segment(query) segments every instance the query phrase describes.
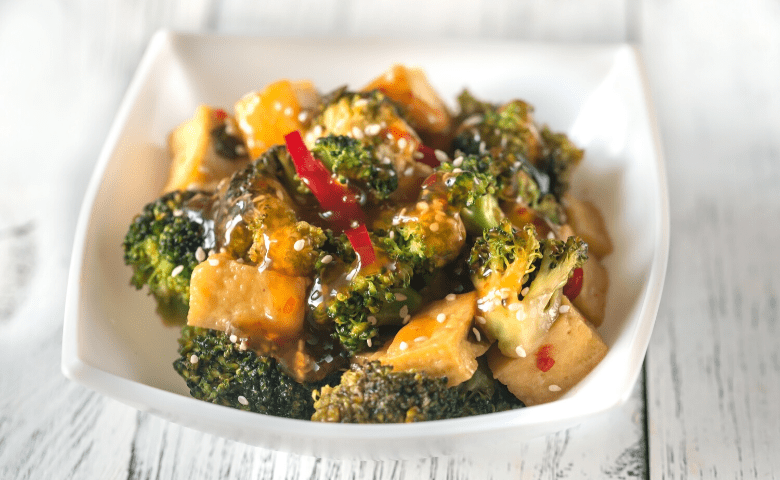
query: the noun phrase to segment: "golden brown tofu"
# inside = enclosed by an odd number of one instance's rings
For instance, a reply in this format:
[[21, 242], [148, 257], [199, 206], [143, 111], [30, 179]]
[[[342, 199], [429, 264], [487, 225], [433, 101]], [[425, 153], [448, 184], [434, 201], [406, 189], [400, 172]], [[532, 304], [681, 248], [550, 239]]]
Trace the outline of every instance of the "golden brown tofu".
[[293, 277], [269, 270], [260, 271], [257, 267], [239, 262], [224, 254], [216, 253], [198, 265], [193, 271], [191, 283], [188, 325], [226, 331], [234, 329], [251, 338], [260, 337], [281, 346], [297, 341], [303, 328], [304, 316], [306, 308], [306, 293], [309, 280], [304, 277]]
[[592, 323], [597, 327], [601, 325], [604, 319], [606, 308], [606, 302], [609, 283], [608, 272], [603, 266], [597, 258], [589, 258], [583, 266], [582, 288], [580, 293], [573, 301], [574, 306]]
[[362, 89], [366, 91], [379, 90], [405, 108], [412, 125], [416, 129], [432, 133], [441, 134], [450, 130], [451, 116], [445, 104], [430, 84], [423, 70], [416, 68], [411, 68], [401, 65], [394, 65], [387, 71], [372, 81]]
[[568, 193], [563, 200], [563, 204], [566, 211], [567, 219], [569, 224], [574, 231], [576, 235], [580, 236], [588, 245], [590, 255], [600, 259], [613, 251], [613, 245], [604, 220], [598, 208], [591, 202], [577, 199]]
[[280, 80], [269, 85], [262, 90], [248, 93], [235, 104], [235, 113], [239, 128], [245, 139], [251, 159], [256, 159], [269, 148], [275, 145], [284, 143], [284, 136], [293, 131], [303, 131], [307, 118], [319, 100], [319, 95], [311, 82], [307, 81], [298, 81]]
[[528, 406], [550, 402], [559, 398], [580, 381], [603, 359], [607, 352], [607, 347], [593, 326], [564, 298], [561, 309], [568, 307], [568, 311], [562, 313], [536, 348], [525, 357], [519, 358], [506, 357], [494, 346], [487, 352], [487, 360], [494, 377], [507, 386], [514, 395]]
[[176, 190], [197, 189], [210, 190], [216, 187], [219, 181], [247, 165], [249, 161], [243, 143], [232, 145], [233, 151], [230, 158], [218, 153], [212, 131], [217, 128], [224, 126], [226, 132], [238, 133], [235, 122], [222, 111], [201, 104], [197, 109], [193, 118], [177, 127], [169, 136], [168, 141], [169, 152], [172, 160], [168, 180], [163, 191], [168, 192]]
[[434, 376], [447, 376], [449, 386], [457, 385], [472, 377], [477, 368], [477, 357], [485, 353], [490, 343], [473, 338], [473, 322], [476, 311], [476, 295], [474, 291], [466, 294], [457, 295], [454, 300], [443, 300], [432, 303], [414, 316], [409, 323], [400, 329], [389, 346], [372, 357], [371, 360], [378, 360], [383, 364], [393, 366], [396, 371], [414, 370], [423, 371]]

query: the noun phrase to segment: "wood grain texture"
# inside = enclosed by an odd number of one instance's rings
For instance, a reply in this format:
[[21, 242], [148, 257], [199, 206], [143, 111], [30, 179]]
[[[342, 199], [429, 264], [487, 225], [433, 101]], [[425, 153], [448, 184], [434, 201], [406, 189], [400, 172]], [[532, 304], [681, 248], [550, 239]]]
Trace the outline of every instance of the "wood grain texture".
[[776, 2], [752, 1], [739, 6], [727, 1], [676, 3], [643, 1], [643, 37], [653, 86], [658, 95], [657, 105], [666, 148], [672, 210], [672, 247], [664, 297], [647, 359], [649, 436], [651, 479], [708, 478], [780, 478], [780, 347], [778, 343], [778, 307], [780, 256], [773, 249], [780, 239], [780, 192], [780, 92], [776, 86], [780, 73], [780, 10]]

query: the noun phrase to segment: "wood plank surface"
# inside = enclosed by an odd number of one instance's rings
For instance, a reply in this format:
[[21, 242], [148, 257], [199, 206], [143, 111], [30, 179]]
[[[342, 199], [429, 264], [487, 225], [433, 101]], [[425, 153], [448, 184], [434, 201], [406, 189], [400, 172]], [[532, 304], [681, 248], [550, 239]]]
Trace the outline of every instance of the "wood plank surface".
[[[645, 478], [780, 478], [780, 348], [778, 344], [778, 304], [780, 255], [772, 250], [780, 238], [780, 6], [773, 0], [726, 1], [592, 0], [411, 1], [377, 2], [322, 0], [312, 9], [312, 2], [123, 0], [115, 2], [0, 1], [0, 269], [0, 441], [0, 479], [50, 479], [245, 478], [260, 479]], [[251, 447], [197, 432], [137, 411], [65, 380], [59, 370], [63, 302], [72, 235], [81, 197], [111, 121], [150, 35], [160, 27], [265, 35], [475, 37], [567, 41], [640, 41], [665, 145], [672, 210], [672, 248], [666, 287], [646, 364], [646, 385], [640, 382], [628, 403], [576, 428], [525, 444], [513, 459], [460, 458], [397, 462], [343, 462], [292, 455]]]
[[780, 347], [778, 341], [778, 296], [780, 292], [780, 254], [774, 248], [780, 241], [780, 64], [780, 10], [776, 2], [753, 1], [740, 3], [719, 0], [706, 3], [646, 1], [642, 8], [643, 40], [654, 90], [666, 152], [672, 210], [672, 246], [665, 292], [647, 360], [649, 436], [651, 479], [708, 478], [780, 478]]

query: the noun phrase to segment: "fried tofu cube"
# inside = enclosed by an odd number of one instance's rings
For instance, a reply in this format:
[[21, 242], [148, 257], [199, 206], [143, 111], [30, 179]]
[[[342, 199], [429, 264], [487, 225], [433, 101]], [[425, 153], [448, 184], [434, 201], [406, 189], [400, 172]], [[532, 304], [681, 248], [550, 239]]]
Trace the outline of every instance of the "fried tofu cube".
[[604, 219], [599, 209], [591, 202], [584, 200], [580, 200], [567, 193], [563, 199], [563, 203], [569, 224], [574, 231], [576, 235], [580, 236], [588, 245], [590, 254], [600, 259], [612, 252], [613, 246], [611, 238], [607, 230]]
[[210, 256], [193, 270], [191, 280], [188, 325], [225, 331], [235, 329], [248, 337], [265, 339], [281, 346], [297, 341], [303, 328], [306, 308], [306, 294], [309, 281], [306, 277], [295, 277], [269, 270], [260, 271], [257, 267], [241, 263], [226, 254], [217, 253]]
[[602, 324], [606, 311], [606, 303], [609, 284], [609, 279], [607, 271], [597, 258], [589, 258], [583, 266], [582, 288], [579, 295], [573, 301], [574, 306], [592, 323], [597, 327]]
[[246, 166], [249, 162], [243, 142], [238, 142], [238, 137], [232, 137], [236, 142], [230, 145], [233, 149], [229, 158], [219, 153], [212, 132], [224, 126], [224, 132], [237, 131], [235, 122], [224, 111], [204, 105], [197, 108], [193, 118], [182, 124], [172, 131], [168, 138], [168, 149], [172, 160], [168, 180], [162, 192], [166, 193], [176, 190], [197, 189], [210, 190], [215, 188], [219, 181]]
[[434, 376], [447, 376], [449, 386], [457, 385], [472, 377], [477, 368], [477, 358], [487, 351], [489, 343], [481, 338], [474, 338], [473, 323], [476, 312], [476, 292], [456, 295], [454, 300], [441, 300], [430, 304], [412, 318], [409, 323], [401, 328], [388, 346], [368, 360], [378, 360], [383, 364], [392, 366], [397, 371], [405, 371], [409, 370], [422, 371]]
[[416, 129], [435, 134], [441, 134], [450, 130], [451, 116], [444, 102], [430, 84], [423, 70], [419, 68], [412, 68], [401, 65], [394, 65], [387, 71], [372, 81], [362, 89], [366, 91], [379, 90], [393, 100], [405, 108], [411, 122]]
[[308, 81], [297, 81], [281, 80], [268, 85], [262, 90], [248, 93], [235, 104], [235, 114], [239, 129], [243, 135], [251, 158], [256, 159], [269, 148], [278, 144], [283, 144], [285, 135], [297, 130], [303, 131], [306, 119], [300, 116], [302, 112], [308, 112], [315, 107], [319, 99], [319, 95], [312, 83]]
[[561, 397], [595, 368], [607, 353], [607, 347], [595, 329], [569, 301], [564, 298], [561, 309], [566, 311], [561, 313], [556, 321], [535, 349], [525, 357], [513, 358], [504, 356], [495, 345], [487, 353], [488, 364], [495, 378], [507, 386], [514, 395], [528, 406], [551, 402]]

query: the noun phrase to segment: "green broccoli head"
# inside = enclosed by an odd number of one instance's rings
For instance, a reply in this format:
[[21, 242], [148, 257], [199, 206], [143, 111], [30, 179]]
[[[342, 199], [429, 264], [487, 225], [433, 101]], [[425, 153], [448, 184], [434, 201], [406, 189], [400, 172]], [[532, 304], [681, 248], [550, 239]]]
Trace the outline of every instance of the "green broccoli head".
[[551, 184], [550, 191], [554, 194], [556, 198], [561, 198], [564, 193], [569, 189], [572, 173], [575, 168], [582, 160], [584, 155], [584, 151], [576, 146], [565, 134], [552, 132], [546, 125], [541, 131], [541, 135], [544, 142], [544, 155], [540, 163], [540, 168], [548, 174], [551, 180]]
[[300, 384], [284, 372], [278, 362], [272, 357], [259, 355], [250, 350], [242, 350], [239, 344], [232, 343], [225, 332], [195, 327], [184, 326], [179, 341], [179, 357], [173, 364], [174, 368], [185, 381], [193, 398], [229, 407], [271, 415], [299, 419], [309, 419], [314, 412], [312, 391], [326, 383]]
[[518, 407], [523, 404], [482, 389], [470, 389], [463, 386], [447, 387], [447, 377], [434, 377], [423, 372], [407, 371], [394, 372], [392, 366], [384, 366], [377, 362], [370, 362], [363, 365], [355, 365], [342, 375], [340, 384], [334, 387], [326, 386], [315, 393], [315, 412], [312, 417], [313, 421], [348, 423], [405, 423], [437, 420], [489, 413]]
[[444, 199], [428, 197], [411, 206], [402, 208], [394, 212], [382, 229], [376, 230], [378, 237], [376, 241], [389, 257], [403, 264], [411, 266], [415, 273], [429, 273], [448, 264], [458, 256], [465, 244], [466, 234], [463, 222], [457, 210], [450, 207]]
[[541, 154], [541, 138], [532, 116], [533, 107], [522, 100], [514, 100], [502, 105], [496, 105], [476, 100], [468, 91], [464, 91], [458, 98], [461, 112], [459, 118], [460, 127], [453, 143], [454, 149], [467, 153], [475, 154], [494, 153], [498, 150], [513, 153], [524, 158], [532, 164], [536, 163]]
[[206, 194], [193, 191], [173, 191], [146, 205], [140, 214], [135, 217], [128, 230], [123, 243], [125, 263], [133, 269], [131, 284], [140, 290], [146, 284], [157, 302], [159, 313], [167, 320], [180, 320], [186, 318], [189, 302], [191, 274], [196, 265], [205, 258], [205, 251], [213, 247], [213, 234], [209, 221], [204, 219], [204, 207], [201, 202]]
[[478, 293], [480, 311], [486, 321], [485, 326], [487, 333], [498, 341], [499, 348], [504, 355], [514, 357], [523, 356], [533, 348], [557, 318], [563, 288], [575, 269], [580, 267], [587, 259], [587, 244], [577, 237], [570, 237], [565, 241], [550, 239], [538, 240], [535, 228], [529, 223], [518, 231], [506, 220], [499, 227], [486, 231], [483, 236], [475, 241], [469, 260], [472, 281]]
[[272, 269], [291, 276], [305, 276], [313, 273], [320, 250], [326, 239], [323, 229], [299, 219], [293, 203], [282, 183], [258, 161], [237, 172], [221, 188], [216, 217], [219, 238], [223, 240], [224, 248], [234, 257], [260, 264], [266, 264]]
[[328, 135], [328, 136], [317, 139], [312, 150], [314, 157], [320, 160], [337, 176], [337, 180], [343, 184], [354, 186], [361, 190], [366, 191], [373, 200], [385, 200], [398, 188], [398, 179], [397, 174], [392, 164], [380, 162], [370, 145], [365, 145], [355, 138], [343, 135]]

